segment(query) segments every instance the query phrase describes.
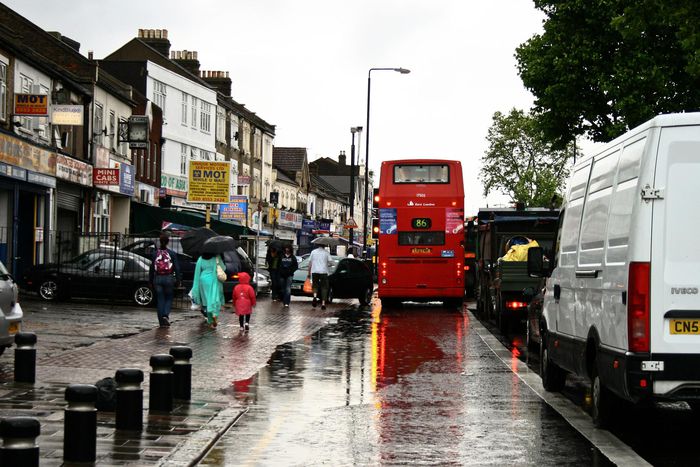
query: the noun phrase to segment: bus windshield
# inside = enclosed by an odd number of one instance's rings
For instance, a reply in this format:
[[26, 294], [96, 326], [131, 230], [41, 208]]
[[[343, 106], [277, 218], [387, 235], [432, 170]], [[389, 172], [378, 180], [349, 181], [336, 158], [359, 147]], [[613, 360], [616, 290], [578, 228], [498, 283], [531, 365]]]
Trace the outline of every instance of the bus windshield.
[[434, 165], [398, 164], [394, 166], [393, 181], [396, 184], [426, 183], [437, 184], [450, 184], [449, 169], [448, 165], [442, 164]]

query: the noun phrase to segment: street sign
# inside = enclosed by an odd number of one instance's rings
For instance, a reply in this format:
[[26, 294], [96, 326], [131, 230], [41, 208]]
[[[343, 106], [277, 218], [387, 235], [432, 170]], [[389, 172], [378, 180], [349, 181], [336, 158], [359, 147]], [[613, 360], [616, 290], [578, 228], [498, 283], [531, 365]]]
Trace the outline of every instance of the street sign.
[[189, 172], [187, 201], [193, 203], [205, 203], [228, 204], [230, 201], [230, 162], [208, 161], [190, 161], [189, 166]]
[[231, 195], [229, 204], [224, 204], [220, 206], [219, 215], [219, 219], [228, 219], [230, 220], [235, 219], [245, 223], [247, 214], [248, 197], [243, 195]]
[[345, 229], [356, 229], [359, 227], [358, 226], [355, 220], [351, 216], [346, 222], [344, 226]]

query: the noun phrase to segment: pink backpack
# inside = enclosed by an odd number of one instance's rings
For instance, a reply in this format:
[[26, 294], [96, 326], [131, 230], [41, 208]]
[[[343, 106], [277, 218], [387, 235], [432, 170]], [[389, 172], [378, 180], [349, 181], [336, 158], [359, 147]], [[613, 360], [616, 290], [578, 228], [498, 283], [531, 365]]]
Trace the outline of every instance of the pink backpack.
[[173, 265], [172, 260], [169, 253], [167, 249], [163, 250], [158, 249], [156, 254], [155, 263], [155, 270], [158, 275], [166, 275], [171, 274], [173, 269]]

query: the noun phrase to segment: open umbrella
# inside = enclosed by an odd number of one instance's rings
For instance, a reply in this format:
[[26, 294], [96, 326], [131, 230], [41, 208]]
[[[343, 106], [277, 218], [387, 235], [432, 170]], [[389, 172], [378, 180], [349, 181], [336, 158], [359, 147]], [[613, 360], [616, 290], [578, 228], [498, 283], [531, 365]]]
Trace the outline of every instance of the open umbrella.
[[340, 241], [337, 237], [329, 237], [326, 236], [322, 237], [318, 237], [311, 241], [312, 244], [328, 246], [330, 247], [339, 245]]
[[219, 234], [208, 228], [202, 227], [185, 232], [181, 239], [181, 245], [184, 253], [194, 257], [201, 256], [203, 246], [206, 240], [217, 236]]
[[219, 254], [223, 253], [227, 251], [232, 251], [236, 250], [237, 246], [237, 242], [232, 237], [228, 236], [216, 236], [206, 240], [203, 245], [202, 249], [202, 253], [211, 254]]
[[281, 240], [277, 239], [272, 239], [267, 242], [267, 246], [272, 249], [276, 249], [276, 250], [280, 251], [284, 248], [284, 244]]

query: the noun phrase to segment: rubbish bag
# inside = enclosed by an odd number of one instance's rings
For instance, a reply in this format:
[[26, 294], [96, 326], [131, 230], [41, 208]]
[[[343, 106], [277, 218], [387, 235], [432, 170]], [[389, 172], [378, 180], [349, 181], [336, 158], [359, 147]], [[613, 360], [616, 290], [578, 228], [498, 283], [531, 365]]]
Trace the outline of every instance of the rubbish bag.
[[98, 381], [95, 385], [97, 388], [97, 400], [95, 406], [99, 411], [111, 412], [115, 411], [116, 405], [116, 383], [113, 377], [107, 377]]

